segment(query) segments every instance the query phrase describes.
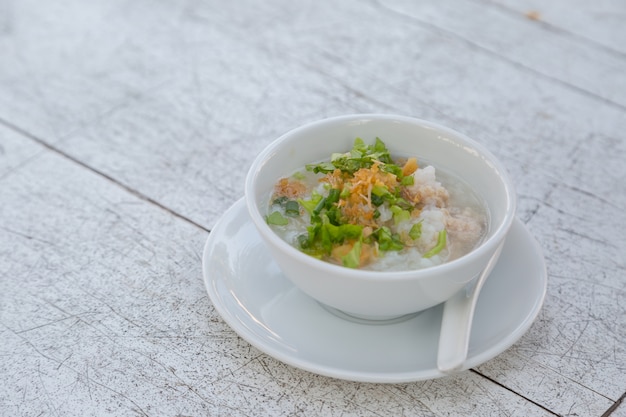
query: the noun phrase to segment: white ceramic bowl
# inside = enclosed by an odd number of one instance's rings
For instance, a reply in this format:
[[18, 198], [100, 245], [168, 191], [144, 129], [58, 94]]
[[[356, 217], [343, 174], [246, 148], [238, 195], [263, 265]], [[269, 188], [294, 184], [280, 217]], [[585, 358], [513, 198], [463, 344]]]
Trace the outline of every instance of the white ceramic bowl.
[[[414, 118], [380, 114], [363, 114], [342, 116], [318, 121], [295, 129], [281, 136], [262, 151], [254, 161], [247, 175], [245, 187], [245, 199], [252, 220], [281, 270], [298, 288], [321, 303], [354, 316], [371, 319], [387, 319], [421, 311], [447, 300], [481, 272], [507, 234], [515, 215], [516, 198], [511, 180], [503, 167], [490, 152], [478, 143], [451, 129]], [[487, 235], [479, 246], [464, 256], [440, 265], [417, 270], [386, 272], [352, 269], [319, 260], [303, 253], [280, 238], [266, 223], [265, 217], [273, 187], [279, 178], [289, 175], [307, 164], [327, 159], [334, 152], [344, 152], [350, 150], [357, 136], [369, 144], [378, 136], [384, 141], [393, 156], [417, 156], [463, 179], [487, 203], [489, 218]]]

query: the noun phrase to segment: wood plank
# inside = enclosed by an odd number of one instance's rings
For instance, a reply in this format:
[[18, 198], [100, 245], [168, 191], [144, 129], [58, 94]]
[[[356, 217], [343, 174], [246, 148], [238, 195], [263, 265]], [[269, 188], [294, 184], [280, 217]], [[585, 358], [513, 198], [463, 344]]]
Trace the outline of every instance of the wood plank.
[[[626, 289], [623, 278], [626, 261], [626, 236], [615, 228], [626, 223], [626, 175], [621, 165], [626, 158], [626, 143], [613, 137], [594, 136], [579, 144], [569, 156], [561, 172], [554, 171], [549, 181], [554, 185], [527, 226], [539, 237], [546, 254], [550, 278], [545, 310], [531, 332], [505, 355], [478, 368], [480, 372], [517, 390], [518, 379], [523, 375], [531, 388], [542, 395], [528, 394], [562, 416], [575, 411], [582, 415], [601, 415], [608, 407], [588, 401], [574, 386], [582, 384], [605, 396], [612, 402], [619, 400], [626, 386], [626, 308], [622, 300]], [[558, 399], [542, 386], [559, 387], [560, 393]], [[565, 396], [570, 396], [571, 410], [566, 407]]]
[[2, 129], [0, 132], [0, 180], [4, 177], [21, 168], [22, 165], [27, 164], [29, 160], [35, 157], [40, 153], [44, 151], [44, 148], [21, 136], [15, 132], [7, 129]]
[[[626, 55], [603, 49], [562, 31], [556, 31], [520, 13], [513, 13], [485, 2], [472, 0], [452, 0], [436, 2], [416, 2], [408, 0], [379, 0], [382, 7], [415, 24], [456, 37], [465, 42], [467, 47], [481, 49], [522, 68], [563, 83], [588, 94], [600, 97], [626, 110], [626, 79], [623, 75], [626, 71]], [[626, 33], [625, 31], [622, 44], [626, 44]]]
[[621, 0], [600, 0], [591, 2], [583, 0], [555, 0], [548, 2], [537, 0], [487, 0], [487, 2], [500, 5], [508, 9], [521, 14], [528, 15], [533, 18], [552, 27], [562, 30], [609, 49], [626, 55], [626, 28], [624, 24], [626, 17], [626, 7]]
[[[279, 415], [286, 413], [338, 416], [356, 411], [360, 415], [427, 416], [469, 415], [492, 416], [512, 415], [549, 416], [554, 415], [495, 384], [486, 383], [485, 379], [472, 372], [467, 372], [457, 376], [407, 384], [391, 384], [387, 385], [352, 383], [312, 375], [304, 371], [283, 372], [290, 367], [265, 356], [262, 356], [218, 382], [220, 389], [231, 398], [240, 398], [240, 408], [250, 414]], [[261, 395], [268, 395], [268, 400], [264, 408], [257, 411], [253, 405], [245, 403], [245, 398], [255, 398]], [[272, 393], [289, 391], [293, 397], [274, 397]], [[242, 379], [249, 383], [241, 384]]]
[[31, 134], [44, 137], [52, 142], [141, 96], [146, 91], [156, 88], [172, 76], [171, 70], [184, 64], [186, 57], [181, 55], [184, 50], [178, 46], [182, 40], [177, 36], [179, 21], [171, 18], [181, 8], [171, 8], [164, 4], [159, 7], [152, 7], [151, 2], [141, 1], [130, 3], [124, 0], [83, 3], [73, 0], [41, 4], [37, 1], [3, 2], [7, 13], [2, 15], [4, 30], [0, 32], [0, 50], [4, 61], [0, 68], [0, 84], [3, 92], [0, 96], [0, 119], [27, 130]]

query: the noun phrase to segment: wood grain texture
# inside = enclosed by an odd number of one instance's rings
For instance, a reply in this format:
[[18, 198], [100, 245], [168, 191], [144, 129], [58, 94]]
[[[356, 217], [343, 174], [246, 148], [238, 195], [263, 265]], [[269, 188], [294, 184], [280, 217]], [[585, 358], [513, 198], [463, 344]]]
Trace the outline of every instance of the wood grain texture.
[[[462, 1], [456, 0], [433, 3], [402, 0], [380, 0], [379, 4], [384, 8], [421, 26], [444, 32], [466, 43], [468, 47], [482, 50], [521, 68], [557, 83], [562, 83], [578, 90], [582, 93], [600, 98], [622, 109], [626, 108], [626, 79], [623, 75], [626, 69], [626, 56], [616, 51], [600, 48], [595, 43], [583, 42], [571, 33], [542, 23], [540, 10], [545, 9], [536, 3], [537, 9], [530, 7], [526, 13], [513, 13], [507, 8], [491, 7], [483, 1], [473, 0]], [[626, 32], [622, 27], [612, 33], [615, 37], [622, 36], [622, 43], [626, 42]], [[563, 4], [554, 9], [564, 9]], [[569, 10], [577, 7], [569, 4]], [[551, 1], [547, 7], [554, 7]], [[464, 18], [472, 15], [472, 19]]]
[[[623, 3], [607, 0], [597, 2], [450, 0], [432, 3], [396, 0], [299, 2], [238, 0], [233, 2], [63, 1], [52, 3], [0, 0], [0, 369], [0, 415], [214, 415], [601, 416], [626, 393], [626, 167], [626, 82], [623, 76], [626, 63]], [[518, 190], [518, 214], [545, 251], [550, 281], [545, 306], [529, 332], [507, 352], [473, 370], [440, 380], [398, 385], [361, 384], [328, 379], [289, 367], [257, 351], [232, 332], [210, 305], [201, 278], [200, 252], [208, 232], [224, 211], [242, 196], [245, 173], [255, 155], [275, 137], [303, 123], [330, 116], [358, 112], [400, 113], [443, 123], [476, 138], [494, 152], [509, 169]], [[610, 416], [625, 415], [623, 403]]]
[[31, 141], [25, 141], [23, 136], [13, 131], [6, 129], [2, 129], [0, 139], [0, 180], [5, 177], [9, 176], [12, 172], [20, 169], [22, 165], [27, 164], [32, 159], [36, 157], [41, 153], [45, 151], [43, 147], [39, 146]]
[[507, 9], [524, 15], [557, 30], [565, 32], [575, 36], [584, 42], [589, 42], [596, 45], [626, 55], [626, 29], [623, 23], [626, 18], [626, 6], [619, 0], [602, 0], [595, 2], [560, 0], [545, 2], [537, 0], [485, 0], [490, 3], [503, 6]]

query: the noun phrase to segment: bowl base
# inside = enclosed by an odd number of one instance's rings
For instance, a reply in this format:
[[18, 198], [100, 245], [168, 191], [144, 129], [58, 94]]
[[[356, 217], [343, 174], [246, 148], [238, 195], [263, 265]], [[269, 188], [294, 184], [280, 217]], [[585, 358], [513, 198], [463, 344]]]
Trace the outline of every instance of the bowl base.
[[383, 325], [399, 323], [410, 319], [423, 312], [421, 311], [402, 315], [388, 316], [371, 316], [348, 313], [338, 309], [329, 306], [320, 302], [318, 302], [323, 308], [332, 314], [342, 319], [354, 322], [359, 324], [372, 325]]

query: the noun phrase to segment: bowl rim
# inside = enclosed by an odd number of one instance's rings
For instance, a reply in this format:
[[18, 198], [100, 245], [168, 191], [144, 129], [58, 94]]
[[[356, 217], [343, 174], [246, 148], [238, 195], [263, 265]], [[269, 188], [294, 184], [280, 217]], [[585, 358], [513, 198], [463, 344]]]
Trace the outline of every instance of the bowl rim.
[[[261, 236], [283, 252], [297, 261], [322, 273], [369, 281], [377, 281], [382, 279], [386, 281], [425, 280], [457, 269], [477, 258], [493, 252], [506, 236], [515, 218], [517, 201], [514, 185], [509, 174], [503, 165], [486, 147], [464, 134], [443, 125], [414, 117], [393, 114], [377, 113], [356, 113], [330, 117], [309, 122], [287, 131], [271, 142], [256, 156], [246, 175], [244, 195], [248, 212]], [[449, 262], [420, 269], [389, 271], [379, 271], [349, 268], [312, 257], [299, 250], [278, 236], [265, 221], [257, 204], [255, 194], [255, 185], [258, 172], [269, 158], [286, 142], [295, 135], [312, 128], [346, 122], [367, 121], [380, 120], [391, 122], [401, 122], [426, 127], [448, 134], [469, 144], [482, 155], [484, 160], [489, 162], [500, 177], [505, 189], [506, 201], [505, 215], [488, 239], [466, 254]]]

